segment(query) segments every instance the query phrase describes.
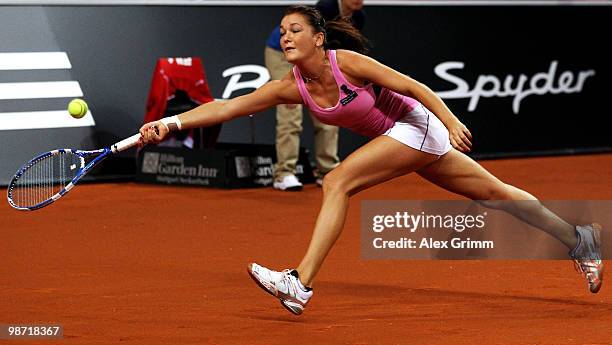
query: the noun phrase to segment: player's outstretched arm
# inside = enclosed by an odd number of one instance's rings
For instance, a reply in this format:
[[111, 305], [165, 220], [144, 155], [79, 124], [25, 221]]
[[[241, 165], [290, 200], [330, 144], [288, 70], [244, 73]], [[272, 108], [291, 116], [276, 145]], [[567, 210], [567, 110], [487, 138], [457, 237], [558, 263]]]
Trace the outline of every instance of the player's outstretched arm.
[[472, 137], [469, 131], [451, 111], [442, 100], [439, 96], [434, 93], [429, 87], [369, 57], [347, 50], [339, 50], [338, 62], [340, 63], [343, 70], [348, 72], [352, 76], [356, 78], [369, 81], [375, 84], [416, 99], [435, 114], [444, 124], [449, 131], [451, 144], [457, 149], [466, 152], [471, 150], [472, 142], [471, 144]]
[[258, 89], [251, 93], [228, 100], [210, 102], [175, 116], [144, 124], [140, 129], [141, 137], [142, 135], [141, 144], [156, 143], [162, 141], [170, 131], [210, 126], [231, 120], [235, 118], [256, 113], [279, 104], [288, 104], [301, 102], [300, 98], [295, 96], [300, 94], [291, 91], [296, 88], [294, 83], [290, 80], [284, 79], [269, 82]]

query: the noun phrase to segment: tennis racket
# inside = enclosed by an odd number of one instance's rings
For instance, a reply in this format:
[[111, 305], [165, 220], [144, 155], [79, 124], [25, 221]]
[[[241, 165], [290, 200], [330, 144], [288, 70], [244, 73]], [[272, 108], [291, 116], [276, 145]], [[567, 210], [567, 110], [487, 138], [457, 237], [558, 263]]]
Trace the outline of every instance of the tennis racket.
[[[99, 164], [107, 157], [135, 146], [142, 135], [136, 134], [106, 148], [90, 151], [86, 151], [70, 149], [57, 149], [39, 155], [31, 160], [18, 170], [8, 186], [7, 197], [9, 204], [16, 209], [27, 211], [35, 210], [49, 205], [68, 193], [93, 167]], [[85, 163], [87, 158], [89, 162]]]

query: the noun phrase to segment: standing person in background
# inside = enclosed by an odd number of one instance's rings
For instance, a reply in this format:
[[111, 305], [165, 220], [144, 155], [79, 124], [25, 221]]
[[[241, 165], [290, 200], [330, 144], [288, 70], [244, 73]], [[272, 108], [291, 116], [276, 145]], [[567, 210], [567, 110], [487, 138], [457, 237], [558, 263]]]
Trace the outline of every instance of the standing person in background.
[[365, 24], [365, 14], [363, 10], [363, 0], [319, 0], [315, 6], [319, 11], [325, 20], [329, 21], [330, 20], [338, 19], [338, 17], [348, 19], [357, 30], [362, 31]]
[[[300, 136], [302, 129], [303, 106], [294, 104], [285, 104], [276, 106], [276, 138], [275, 142], [277, 161], [274, 171], [274, 180], [273, 187], [278, 190], [289, 191], [300, 191], [303, 186], [296, 176], [296, 166], [299, 154]], [[316, 168], [315, 172], [318, 186], [322, 185], [322, 177], [339, 164], [338, 152], [338, 127], [324, 124], [311, 115], [314, 128], [315, 142], [315, 152]], [[325, 20], [332, 20], [340, 17], [350, 21], [354, 27], [361, 31], [365, 23], [365, 16], [362, 10], [364, 0], [319, 0], [315, 6], [322, 14]], [[265, 49], [265, 64], [270, 73], [272, 80], [280, 80], [291, 70], [292, 65], [287, 62], [280, 46], [280, 31], [277, 25], [270, 35], [267, 41]]]

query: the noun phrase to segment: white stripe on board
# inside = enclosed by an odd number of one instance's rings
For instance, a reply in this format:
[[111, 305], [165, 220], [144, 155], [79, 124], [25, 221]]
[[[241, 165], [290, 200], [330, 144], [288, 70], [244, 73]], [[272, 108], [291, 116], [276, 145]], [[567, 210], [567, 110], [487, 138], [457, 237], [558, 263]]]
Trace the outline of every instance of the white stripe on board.
[[65, 52], [31, 52], [29, 53], [0, 53], [0, 70], [27, 70], [50, 69], [71, 69], [71, 65], [67, 55]]
[[33, 129], [54, 128], [77, 127], [86, 127], [95, 125], [94, 119], [89, 111], [82, 119], [76, 119], [70, 116], [66, 110], [60, 110], [58, 111], [45, 111], [0, 113], [0, 130], [12, 130]]
[[78, 82], [74, 81], [53, 81], [51, 82], [32, 82], [10, 83], [0, 83], [0, 100], [13, 99], [55, 98], [83, 97], [83, 93]]

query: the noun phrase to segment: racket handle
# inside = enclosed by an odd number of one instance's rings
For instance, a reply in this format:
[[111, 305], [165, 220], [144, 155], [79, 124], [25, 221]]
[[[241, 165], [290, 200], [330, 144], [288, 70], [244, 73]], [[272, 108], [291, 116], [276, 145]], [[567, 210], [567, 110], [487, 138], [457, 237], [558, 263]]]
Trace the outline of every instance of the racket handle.
[[141, 137], [140, 133], [138, 133], [114, 144], [111, 147], [112, 152], [115, 153], [123, 151], [137, 145]]

